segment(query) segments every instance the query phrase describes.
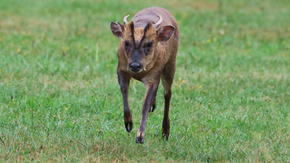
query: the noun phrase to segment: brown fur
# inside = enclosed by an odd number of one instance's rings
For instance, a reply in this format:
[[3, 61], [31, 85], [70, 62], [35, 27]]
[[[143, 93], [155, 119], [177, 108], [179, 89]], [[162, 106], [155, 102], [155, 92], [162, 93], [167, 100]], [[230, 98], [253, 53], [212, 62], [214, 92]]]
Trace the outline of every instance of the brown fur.
[[[152, 8], [147, 8], [137, 13], [128, 24], [122, 25], [118, 23], [111, 23], [111, 30], [115, 36], [121, 38], [118, 50], [118, 79], [121, 89], [124, 105], [124, 117], [126, 129], [130, 132], [132, 128], [132, 117], [129, 106], [128, 99], [128, 94], [130, 79], [133, 78], [144, 83], [147, 89], [143, 103], [141, 123], [137, 133], [136, 140], [137, 143], [143, 143], [145, 135], [145, 127], [148, 114], [151, 110], [151, 107], [155, 108], [156, 99], [156, 95], [160, 79], [162, 79], [162, 84], [164, 88], [165, 108], [162, 131], [162, 135], [168, 139], [170, 126], [169, 121], [169, 110], [171, 95], [171, 88], [174, 76], [176, 64], [176, 58], [179, 41], [179, 31], [177, 22], [173, 16], [165, 9], [157, 7], [150, 7]], [[142, 67], [140, 72], [131, 71], [129, 68], [130, 63], [134, 61], [134, 55], [141, 57], [138, 61]], [[159, 15], [164, 20], [155, 28], [153, 24], [159, 21]], [[146, 54], [146, 47], [150, 47], [149, 50], [148, 54]], [[152, 42], [152, 47], [149, 46], [150, 42]], [[133, 48], [133, 52], [127, 49], [130, 49]], [[174, 32], [171, 36], [171, 33], [174, 29]]]

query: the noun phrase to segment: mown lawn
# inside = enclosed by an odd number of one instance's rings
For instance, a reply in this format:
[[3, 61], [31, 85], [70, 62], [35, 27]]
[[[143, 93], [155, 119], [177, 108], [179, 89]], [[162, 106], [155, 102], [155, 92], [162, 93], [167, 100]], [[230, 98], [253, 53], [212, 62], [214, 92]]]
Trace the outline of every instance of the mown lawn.
[[[123, 162], [225, 162], [229, 161], [240, 162], [290, 162], [290, 9], [290, 0], [255, 0], [249, 1], [233, 0], [182, 0], [178, 1], [158, 0], [139, 1], [95, 0], [44, 0], [40, 1], [30, 0], [0, 0], [0, 162]], [[118, 39], [113, 36], [108, 25], [112, 21], [122, 22], [124, 16], [128, 14], [132, 16], [142, 9], [151, 6], [159, 6], [168, 9], [178, 20], [181, 35], [171, 105], [171, 129], [169, 141], [164, 141], [161, 136], [164, 103], [162, 86], [159, 87], [156, 110], [148, 116], [145, 143], [141, 145], [134, 142], [140, 120], [142, 103], [145, 89], [141, 82], [131, 81], [129, 100], [134, 122], [132, 133], [126, 132], [123, 120], [123, 106], [116, 73]]]

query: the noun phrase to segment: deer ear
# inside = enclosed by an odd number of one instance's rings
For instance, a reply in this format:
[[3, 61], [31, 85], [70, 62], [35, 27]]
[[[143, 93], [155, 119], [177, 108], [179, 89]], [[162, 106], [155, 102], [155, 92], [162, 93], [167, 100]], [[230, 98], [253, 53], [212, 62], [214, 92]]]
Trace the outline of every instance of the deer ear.
[[117, 23], [111, 22], [110, 25], [111, 30], [115, 37], [123, 39], [121, 38], [123, 38], [122, 25], [120, 23], [116, 22]]
[[172, 25], [167, 25], [159, 29], [158, 34], [158, 41], [160, 42], [164, 42], [168, 40], [174, 32], [175, 31], [175, 27]]

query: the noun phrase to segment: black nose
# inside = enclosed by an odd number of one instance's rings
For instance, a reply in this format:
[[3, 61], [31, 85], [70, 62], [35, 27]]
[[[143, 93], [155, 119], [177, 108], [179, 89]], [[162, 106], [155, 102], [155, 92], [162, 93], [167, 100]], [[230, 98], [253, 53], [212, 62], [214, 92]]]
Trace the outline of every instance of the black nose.
[[131, 71], [137, 72], [140, 71], [141, 67], [141, 65], [139, 63], [135, 62], [131, 63], [129, 66]]

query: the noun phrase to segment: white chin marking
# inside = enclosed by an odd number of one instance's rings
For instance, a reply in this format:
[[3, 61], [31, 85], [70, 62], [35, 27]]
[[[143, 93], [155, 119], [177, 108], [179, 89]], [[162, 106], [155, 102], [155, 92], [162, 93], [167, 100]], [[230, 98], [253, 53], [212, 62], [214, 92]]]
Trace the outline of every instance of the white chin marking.
[[143, 69], [140, 70], [136, 72], [131, 70], [132, 69], [128, 69], [130, 72], [135, 73], [139, 73], [143, 71]]

